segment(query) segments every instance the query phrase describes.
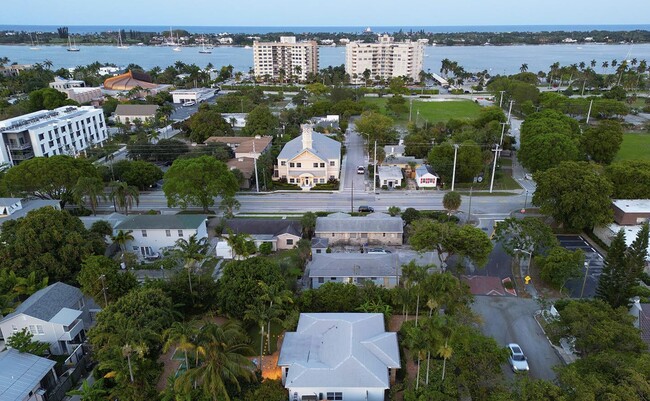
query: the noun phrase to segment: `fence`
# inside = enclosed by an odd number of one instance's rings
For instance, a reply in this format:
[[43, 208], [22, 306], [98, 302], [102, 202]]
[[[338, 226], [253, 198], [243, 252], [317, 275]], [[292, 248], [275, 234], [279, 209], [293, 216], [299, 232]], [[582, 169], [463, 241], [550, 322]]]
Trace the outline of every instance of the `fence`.
[[61, 401], [66, 397], [66, 393], [76, 385], [81, 377], [85, 376], [88, 372], [89, 355], [84, 355], [79, 360], [76, 366], [67, 370], [60, 376], [58, 385], [48, 394], [47, 399], [49, 401]]

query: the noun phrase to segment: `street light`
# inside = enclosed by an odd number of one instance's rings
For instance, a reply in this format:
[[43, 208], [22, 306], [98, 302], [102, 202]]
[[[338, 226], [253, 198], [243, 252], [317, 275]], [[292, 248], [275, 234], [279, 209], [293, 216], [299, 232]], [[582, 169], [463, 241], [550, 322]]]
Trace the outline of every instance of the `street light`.
[[522, 266], [521, 263], [519, 264], [520, 270], [520, 275], [522, 278], [526, 275], [528, 275], [529, 271], [530, 265], [532, 262], [532, 253], [533, 252], [522, 249], [515, 248], [514, 251], [524, 253], [529, 255], [529, 263], [527, 264], [526, 273], [525, 275], [524, 274], [522, 270]]
[[583, 282], [580, 295], [580, 298], [583, 298], [583, 295], [586, 283], [586, 280], [588, 276], [589, 266], [589, 261], [585, 261], [584, 263], [585, 271]]
[[529, 190], [526, 190], [525, 193], [525, 200], [523, 210], [522, 208], [521, 212], [523, 215], [526, 211], [527, 203], [527, 199], [529, 192]]

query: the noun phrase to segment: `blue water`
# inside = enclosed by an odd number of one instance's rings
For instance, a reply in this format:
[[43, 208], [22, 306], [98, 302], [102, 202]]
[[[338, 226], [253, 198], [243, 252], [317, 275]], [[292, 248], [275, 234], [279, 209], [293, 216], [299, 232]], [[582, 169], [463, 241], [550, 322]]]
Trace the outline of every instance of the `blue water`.
[[[440, 68], [440, 61], [445, 58], [459, 62], [467, 71], [474, 72], [488, 70], [492, 75], [519, 73], [519, 67], [524, 63], [528, 64], [530, 72], [548, 71], [551, 64], [558, 62], [562, 65], [584, 62], [588, 65], [592, 59], [597, 61], [596, 71], [602, 72], [602, 62], [616, 59], [620, 62], [625, 59], [650, 60], [650, 44], [618, 45], [586, 44], [559, 44], [555, 45], [480, 46], [429, 46], [425, 48], [424, 69], [433, 72], [438, 72]], [[54, 69], [84, 66], [97, 61], [101, 63], [111, 63], [124, 67], [131, 63], [137, 64], [146, 69], [159, 66], [163, 69], [179, 60], [188, 64], [194, 64], [203, 67], [210, 63], [217, 67], [231, 63], [237, 71], [248, 72], [253, 63], [252, 49], [240, 47], [223, 46], [214, 48], [212, 54], [198, 54], [199, 47], [184, 47], [181, 52], [173, 52], [170, 47], [133, 46], [128, 49], [118, 49], [113, 46], [80, 46], [81, 52], [67, 52], [64, 46], [42, 46], [39, 51], [30, 50], [28, 46], [6, 46], [0, 46], [0, 57], [7, 56], [12, 63], [26, 64], [41, 63], [45, 60], [52, 61]], [[345, 64], [345, 48], [320, 46], [320, 68]]]
[[[589, 31], [596, 30], [617, 31], [650, 30], [650, 24], [642, 24], [638, 25], [496, 25], [474, 26], [389, 26], [371, 27], [374, 32], [396, 32], [400, 30], [407, 32], [424, 30], [425, 32], [440, 33], [469, 32], [533, 32], [556, 31]], [[227, 33], [260, 34], [278, 32], [309, 33], [320, 33], [324, 32], [337, 33], [362, 33], [366, 26], [252, 26], [174, 26], [171, 28], [185, 30], [191, 33]], [[69, 26], [69, 32], [79, 34], [114, 31], [121, 29], [148, 32], [164, 32], [169, 30], [170, 26], [127, 26], [81, 25], [79, 26]], [[0, 25], [0, 31], [56, 32], [58, 25]]]

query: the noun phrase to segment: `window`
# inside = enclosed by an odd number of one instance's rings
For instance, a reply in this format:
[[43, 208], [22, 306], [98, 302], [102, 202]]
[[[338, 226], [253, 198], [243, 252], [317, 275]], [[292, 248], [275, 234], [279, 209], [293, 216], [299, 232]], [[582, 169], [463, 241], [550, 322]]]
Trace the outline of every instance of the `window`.
[[331, 276], [330, 281], [336, 281], [336, 277], [332, 277]]
[[38, 335], [44, 335], [45, 333], [42, 325], [36, 325], [36, 327]]
[[319, 254], [320, 254], [322, 250], [320, 249], [316, 249], [316, 253]]
[[324, 277], [318, 277], [318, 283], [324, 283]]
[[316, 168], [318, 168], [319, 164], [320, 163], [313, 163], [313, 167]]
[[291, 162], [289, 163], [289, 167], [295, 167], [295, 163]]
[[299, 163], [296, 163], [296, 167], [301, 168], [301, 166], [302, 168], [301, 163], [297, 162]]
[[18, 327], [12, 324], [12, 330], [13, 332], [17, 332], [18, 331]]
[[294, 178], [290, 178], [289, 181], [289, 183], [295, 183], [295, 179]]
[[147, 231], [145, 230], [141, 230], [142, 237], [146, 238], [147, 236]]
[[320, 163], [320, 167], [323, 168], [325, 167], [325, 163]]
[[183, 237], [183, 230], [178, 230], [178, 235], [179, 237]]
[[282, 166], [286, 166], [286, 161], [281, 161], [280, 164]]
[[327, 397], [326, 397], [328, 401], [331, 400], [343, 400], [342, 392], [327, 392]]
[[386, 233], [383, 233], [383, 237], [386, 237]]
[[166, 230], [166, 235], [167, 237], [171, 237], [171, 230]]
[[293, 239], [287, 239], [286, 242], [287, 245], [293, 245]]
[[331, 166], [335, 166], [336, 164], [336, 162], [334, 161], [330, 161], [329, 164]]
[[335, 176], [334, 175], [330, 175], [329, 178], [331, 180], [335, 180]]

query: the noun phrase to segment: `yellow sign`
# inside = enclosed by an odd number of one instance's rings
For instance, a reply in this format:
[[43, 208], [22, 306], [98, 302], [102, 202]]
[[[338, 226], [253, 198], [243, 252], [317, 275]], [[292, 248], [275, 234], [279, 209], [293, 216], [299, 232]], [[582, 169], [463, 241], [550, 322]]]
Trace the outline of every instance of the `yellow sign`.
[[531, 277], [529, 276], [527, 276], [523, 279], [525, 279], [525, 284], [529, 284], [529, 283], [531, 279]]

